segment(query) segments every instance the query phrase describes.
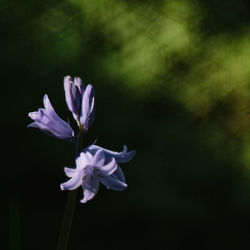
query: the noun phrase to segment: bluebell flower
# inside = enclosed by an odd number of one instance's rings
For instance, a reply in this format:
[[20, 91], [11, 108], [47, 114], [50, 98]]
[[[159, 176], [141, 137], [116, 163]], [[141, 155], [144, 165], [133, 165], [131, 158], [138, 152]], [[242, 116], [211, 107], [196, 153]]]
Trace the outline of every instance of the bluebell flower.
[[[115, 159], [117, 163], [125, 163], [129, 161], [135, 156], [136, 152], [135, 150], [134, 150], [127, 152], [127, 147], [125, 144], [123, 147], [123, 151], [119, 152], [112, 151], [99, 146], [94, 144], [90, 145], [90, 146], [83, 150], [84, 152], [88, 152], [93, 155], [99, 150], [103, 150], [105, 157], [105, 163], [106, 163], [110, 162], [113, 158]], [[122, 170], [118, 164], [116, 171], [111, 176], [123, 182], [125, 182], [125, 178]]]
[[95, 95], [93, 86], [89, 83], [85, 89], [80, 78], [78, 77], [74, 78], [73, 82], [70, 76], [66, 76], [64, 79], [64, 86], [66, 101], [67, 105], [69, 109], [73, 114], [73, 116], [77, 122], [80, 128], [84, 130], [86, 132], [89, 128], [93, 122], [94, 118], [95, 106]]
[[111, 190], [120, 191], [124, 190], [127, 186], [124, 176], [121, 169], [117, 164], [115, 158], [109, 156], [107, 160], [104, 149], [100, 149], [96, 150], [93, 154], [88, 151], [81, 152], [79, 156], [76, 160], [76, 168], [73, 169], [65, 167], [65, 174], [72, 179], [60, 185], [62, 190], [72, 190], [76, 189], [81, 186], [82, 186], [84, 196], [80, 202], [84, 203], [94, 198], [98, 191], [99, 187], [99, 183], [101, 183]]
[[74, 132], [69, 124], [60, 118], [56, 113], [54, 109], [51, 104], [47, 95], [45, 95], [43, 99], [44, 107], [45, 108], [41, 108], [36, 112], [31, 112], [28, 114], [30, 118], [34, 120], [35, 121], [27, 126], [29, 127], [33, 127], [38, 128], [44, 132], [54, 137], [62, 139], [70, 140], [74, 140]]

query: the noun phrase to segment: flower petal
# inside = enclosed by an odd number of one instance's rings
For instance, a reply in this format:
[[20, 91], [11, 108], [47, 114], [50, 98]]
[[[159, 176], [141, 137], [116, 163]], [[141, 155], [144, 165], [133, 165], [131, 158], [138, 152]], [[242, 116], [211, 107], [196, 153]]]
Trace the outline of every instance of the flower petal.
[[86, 149], [91, 152], [90, 153], [94, 154], [97, 150], [102, 149], [107, 157], [111, 157], [115, 158], [118, 163], [124, 163], [130, 161], [135, 155], [136, 151], [134, 150], [127, 152], [127, 146], [125, 145], [124, 144], [123, 151], [119, 152], [111, 151], [96, 145], [91, 145]]
[[84, 196], [82, 200], [80, 200], [81, 203], [85, 203], [90, 200], [94, 198], [94, 197], [97, 193], [99, 189], [99, 182], [97, 177], [95, 173], [91, 174], [93, 175], [88, 175], [82, 185]]
[[77, 157], [76, 162], [77, 169], [83, 169], [87, 167], [91, 160], [89, 158], [86, 153], [82, 152], [81, 152], [79, 156]]
[[41, 109], [37, 110], [39, 111], [41, 115], [45, 115], [46, 116], [54, 119], [54, 120], [59, 122], [65, 125], [65, 124], [68, 125], [68, 123], [67, 123], [58, 116], [53, 107], [51, 103], [47, 94], [45, 94], [43, 98], [43, 102], [45, 109]]
[[122, 182], [125, 182], [125, 177], [122, 170], [118, 165], [116, 169], [116, 170], [111, 176], [117, 179]]
[[78, 88], [80, 95], [81, 99], [83, 95], [85, 90], [84, 85], [83, 86], [82, 81], [80, 77], [75, 77], [74, 80], [74, 85]]
[[113, 157], [110, 162], [103, 166], [98, 169], [103, 172], [108, 175], [109, 175], [113, 174], [116, 170], [118, 166], [115, 159]]
[[27, 124], [27, 128], [31, 127], [36, 128], [38, 128], [37, 124], [34, 122], [32, 124], [31, 122], [28, 126]]
[[49, 113], [54, 115], [55, 111], [52, 105], [51, 104], [47, 94], [45, 94], [43, 98], [43, 103], [45, 108]]
[[72, 177], [77, 174], [78, 170], [77, 172], [77, 169], [76, 169], [65, 167], [64, 169], [65, 173], [68, 177]]
[[93, 85], [88, 84], [84, 92], [82, 99], [82, 105], [80, 121], [83, 126], [84, 130], [87, 131], [91, 125], [93, 121], [94, 117], [95, 98], [95, 97]]
[[78, 121], [80, 115], [81, 103], [81, 99], [80, 92], [78, 88], [72, 81], [70, 76], [66, 76], [65, 78], [64, 76], [64, 86], [66, 102], [69, 109], [74, 115], [74, 118]]
[[28, 115], [31, 119], [35, 120], [40, 118], [40, 112], [34, 111], [36, 112], [29, 112]]
[[97, 151], [94, 156], [91, 162], [91, 165], [94, 166], [98, 167], [99, 166], [103, 166], [103, 165], [105, 161], [105, 156], [103, 150], [102, 151], [101, 149]]
[[78, 171], [78, 173], [73, 176], [70, 180], [60, 185], [62, 191], [63, 190], [73, 190], [79, 187], [82, 183], [82, 175], [80, 171]]
[[62, 138], [58, 136], [58, 135], [52, 132], [51, 128], [49, 128], [45, 125], [39, 122], [34, 122], [30, 124], [27, 127], [37, 128], [41, 130], [45, 133], [53, 137], [56, 137], [61, 139], [65, 139], [66, 138]]
[[100, 171], [97, 172], [97, 173], [99, 181], [109, 189], [116, 191], [120, 191], [124, 190], [127, 186], [127, 184], [123, 182], [118, 180], [118, 179], [112, 177]]

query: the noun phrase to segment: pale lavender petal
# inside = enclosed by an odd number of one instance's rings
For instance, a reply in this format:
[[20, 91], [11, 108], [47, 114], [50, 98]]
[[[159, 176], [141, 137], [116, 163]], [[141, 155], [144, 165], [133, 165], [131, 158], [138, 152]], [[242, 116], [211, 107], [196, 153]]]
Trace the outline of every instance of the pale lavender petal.
[[73, 140], [74, 138], [74, 133], [70, 125], [63, 120], [57, 115], [52, 106], [47, 95], [45, 95], [43, 99], [45, 109], [41, 109], [41, 108], [36, 112], [31, 112], [28, 114], [30, 118], [34, 120], [35, 123], [31, 123], [28, 127], [33, 127], [41, 129], [44, 132], [52, 136], [62, 139]]
[[82, 125], [84, 130], [87, 131], [91, 125], [93, 121], [94, 117], [95, 98], [95, 97], [93, 85], [88, 84], [84, 92], [82, 100], [82, 105], [80, 121]]
[[94, 198], [94, 197], [97, 193], [99, 189], [99, 182], [97, 177], [95, 173], [92, 173], [92, 175], [88, 175], [82, 184], [82, 185], [84, 196], [82, 200], [80, 200], [81, 203], [85, 203], [90, 200]]
[[77, 157], [76, 162], [77, 169], [82, 169], [87, 167], [90, 162], [90, 160], [86, 153], [81, 152], [83, 153], [79, 154], [81, 155]]
[[76, 169], [80, 170], [82, 167], [81, 157], [79, 155], [76, 159]]
[[72, 81], [70, 76], [66, 76], [64, 79], [64, 86], [66, 102], [69, 109], [74, 115], [74, 117], [78, 122], [79, 116], [80, 118], [81, 102], [81, 97], [80, 92], [78, 88]]
[[38, 122], [34, 122], [30, 124], [27, 127], [37, 128], [41, 130], [45, 133], [53, 137], [57, 137], [57, 138], [59, 137], [60, 139], [64, 139], [65, 138], [60, 138], [57, 134], [51, 130], [52, 129], [48, 127], [42, 123]]
[[83, 95], [85, 90], [84, 85], [83, 86], [82, 81], [80, 77], [75, 77], [74, 80], [74, 84], [78, 89], [80, 93], [80, 94], [81, 99]]
[[82, 175], [79, 170], [78, 174], [74, 175], [70, 180], [60, 185], [62, 191], [63, 190], [73, 190], [79, 187], [82, 183]]
[[35, 120], [40, 118], [41, 116], [40, 117], [40, 112], [34, 111], [36, 112], [29, 112], [28, 115], [31, 119]]
[[43, 102], [45, 109], [52, 115], [56, 115], [57, 117], [57, 114], [56, 114], [54, 109], [50, 102], [50, 101], [47, 94], [45, 94], [43, 98]]
[[64, 169], [65, 173], [68, 177], [72, 177], [78, 173], [77, 169], [74, 169], [65, 167]]
[[65, 126], [65, 124], [61, 124], [57, 121], [51, 120], [49, 120], [49, 117], [43, 116], [39, 119], [35, 120], [36, 126], [33, 124], [28, 126], [30, 127], [34, 127], [38, 128], [44, 132], [54, 137], [56, 137], [60, 139], [73, 140], [74, 133], [70, 126]]
[[118, 166], [115, 159], [113, 157], [110, 162], [105, 165], [101, 167], [99, 167], [99, 170], [105, 173], [105, 174], [112, 175], [116, 170]]
[[35, 128], [39, 128], [35, 122], [31, 123], [27, 126], [27, 128], [31, 127]]
[[98, 171], [97, 174], [99, 181], [109, 189], [116, 191], [120, 191], [124, 190], [127, 186], [127, 184], [119, 180], [108, 175], [103, 173], [104, 172]]
[[124, 163], [130, 161], [135, 155], [136, 151], [134, 150], [127, 152], [127, 147], [128, 146], [124, 145], [123, 151], [119, 152], [111, 151], [96, 145], [91, 145], [86, 149], [92, 154], [94, 154], [97, 150], [102, 149], [104, 152], [106, 157], [111, 157], [115, 158], [118, 163]]
[[117, 179], [122, 182], [125, 182], [125, 177], [122, 170], [118, 165], [116, 169], [116, 170], [111, 176]]
[[93, 166], [98, 166], [96, 167], [100, 166], [104, 166], [103, 165], [105, 161], [105, 156], [103, 150], [98, 150], [95, 154], [91, 162], [92, 167]]
[[38, 109], [38, 110], [41, 114], [42, 115], [47, 116], [50, 121], [52, 117], [54, 119], [52, 120], [58, 121], [61, 125], [61, 122], [63, 126], [67, 126], [69, 124], [67, 123], [58, 116], [53, 107], [54, 106], [52, 106], [47, 94], [45, 94], [43, 100], [43, 102], [45, 109]]
[[90, 152], [86, 151], [86, 154], [89, 159], [93, 159], [93, 156]]

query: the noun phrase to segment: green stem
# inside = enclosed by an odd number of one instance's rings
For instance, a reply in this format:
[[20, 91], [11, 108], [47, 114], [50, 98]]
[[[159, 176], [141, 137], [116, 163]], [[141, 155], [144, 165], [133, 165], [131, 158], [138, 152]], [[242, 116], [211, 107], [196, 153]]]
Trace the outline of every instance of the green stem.
[[[66, 205], [64, 213], [62, 225], [57, 246], [57, 250], [67, 250], [68, 246], [69, 238], [74, 215], [75, 208], [76, 206], [76, 202], [78, 190], [76, 189], [77, 190], [73, 190], [69, 191], [66, 203]], [[83, 133], [80, 131], [77, 141], [76, 148], [76, 157], [78, 156], [81, 151], [83, 143]]]
[[68, 246], [69, 238], [70, 235], [73, 218], [76, 205], [77, 192], [78, 190], [77, 189], [75, 190], [69, 191], [68, 195], [65, 209], [64, 214], [63, 220], [62, 224], [59, 238], [57, 248], [57, 250], [66, 250]]

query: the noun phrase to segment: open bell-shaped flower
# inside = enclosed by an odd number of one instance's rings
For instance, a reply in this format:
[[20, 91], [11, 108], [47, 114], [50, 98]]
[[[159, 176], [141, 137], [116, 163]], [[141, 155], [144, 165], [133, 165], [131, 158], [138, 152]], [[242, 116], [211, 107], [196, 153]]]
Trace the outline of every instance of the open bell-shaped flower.
[[[105, 164], [109, 163], [112, 159], [115, 159], [117, 163], [125, 163], [131, 160], [135, 156], [136, 152], [136, 150], [127, 151], [127, 147], [125, 144], [123, 147], [123, 151], [119, 152], [112, 151], [99, 146], [94, 144], [90, 145], [90, 146], [83, 150], [83, 152], [87, 152], [85, 153], [90, 154], [93, 156], [98, 150], [103, 150], [105, 157]], [[125, 177], [122, 170], [118, 164], [117, 167], [116, 171], [113, 172], [111, 176], [119, 180], [120, 181], [125, 182]]]
[[112, 175], [116, 172], [118, 167], [115, 159], [113, 158], [108, 162], [106, 163], [105, 155], [104, 150], [100, 149], [95, 152], [94, 156], [88, 152], [82, 152], [76, 160], [76, 168], [74, 169], [69, 168], [65, 168], [65, 172], [67, 176], [71, 178], [70, 180], [60, 185], [62, 190], [72, 190], [82, 186], [84, 196], [81, 202], [84, 203], [93, 198], [97, 194], [99, 187], [99, 183], [101, 183], [111, 190], [119, 191], [123, 190], [128, 186], [125, 182], [120, 180]]
[[69, 124], [60, 118], [56, 113], [54, 109], [51, 104], [47, 95], [45, 95], [43, 99], [44, 107], [39, 109], [35, 112], [31, 112], [28, 114], [30, 118], [34, 120], [35, 121], [27, 126], [29, 127], [33, 127], [38, 128], [44, 132], [54, 137], [62, 139], [70, 140], [74, 140], [74, 132]]
[[93, 86], [90, 84], [88, 84], [85, 89], [80, 78], [78, 77], [74, 78], [73, 82], [70, 76], [66, 76], [64, 79], [64, 86], [66, 101], [67, 105], [69, 109], [73, 114], [74, 119], [76, 120], [79, 126], [80, 127], [85, 131], [87, 131], [91, 125], [94, 119], [95, 105], [95, 95]]

